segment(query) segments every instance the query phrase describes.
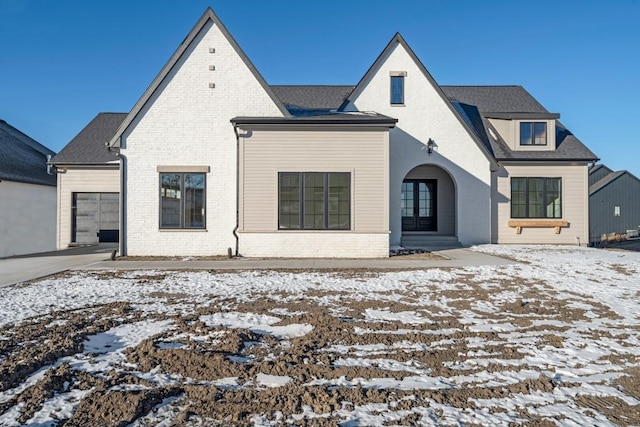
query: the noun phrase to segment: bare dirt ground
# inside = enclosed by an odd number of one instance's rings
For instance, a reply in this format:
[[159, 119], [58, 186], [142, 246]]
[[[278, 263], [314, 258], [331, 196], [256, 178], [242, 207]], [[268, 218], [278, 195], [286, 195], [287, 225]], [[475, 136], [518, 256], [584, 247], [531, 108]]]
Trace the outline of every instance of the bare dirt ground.
[[[0, 327], [0, 425], [24, 424], [73, 426], [142, 425], [511, 425], [640, 425], [640, 366], [636, 344], [640, 326], [625, 324], [613, 309], [585, 295], [560, 292], [544, 282], [502, 274], [491, 288], [472, 273], [458, 273], [453, 285], [407, 287], [385, 290], [373, 285], [370, 293], [331, 289], [307, 290], [303, 295], [281, 289], [233, 296], [233, 292], [196, 298], [189, 292], [162, 285], [173, 276], [171, 272], [124, 273], [99, 272], [61, 276], [58, 280], [89, 280], [105, 286], [120, 281], [145, 290], [140, 295], [158, 305], [158, 309], [131, 301], [96, 303], [36, 316]], [[336, 272], [309, 277], [304, 280], [361, 281], [384, 278], [385, 273]], [[152, 328], [137, 341], [104, 338], [125, 327]], [[207, 272], [208, 280], [222, 280], [230, 276]], [[616, 275], [638, 274], [619, 265]], [[269, 280], [277, 280], [280, 273], [268, 273]], [[97, 336], [104, 340], [91, 347]], [[152, 325], [165, 325], [154, 332]]]

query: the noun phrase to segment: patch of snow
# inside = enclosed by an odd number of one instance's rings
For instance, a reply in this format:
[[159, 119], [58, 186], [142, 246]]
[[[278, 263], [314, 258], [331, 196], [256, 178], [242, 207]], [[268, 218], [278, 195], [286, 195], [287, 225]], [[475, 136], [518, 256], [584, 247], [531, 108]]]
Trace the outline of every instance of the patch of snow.
[[288, 376], [281, 376], [271, 375], [259, 373], [256, 377], [256, 382], [261, 385], [266, 387], [275, 388], [283, 386], [289, 383], [294, 379]]
[[275, 323], [279, 323], [281, 319], [276, 317], [249, 313], [229, 312], [227, 313], [216, 313], [212, 315], [208, 315], [200, 316], [200, 320], [208, 326], [213, 327], [220, 325], [231, 328], [239, 328], [248, 329], [258, 334], [265, 335], [271, 335], [281, 339], [289, 339], [303, 336], [313, 330], [313, 326], [308, 324], [292, 324], [284, 326], [271, 326]]
[[429, 319], [424, 318], [415, 312], [413, 311], [405, 311], [396, 313], [386, 310], [366, 309], [364, 314], [366, 320], [373, 321], [397, 321], [402, 323], [415, 325], [420, 324], [432, 324], [436, 322]]
[[62, 393], [58, 393], [44, 402], [42, 408], [35, 413], [31, 419], [26, 422], [26, 425], [49, 426], [54, 426], [59, 423], [55, 420], [72, 418], [71, 417], [82, 399], [93, 391], [92, 388], [87, 390], [74, 390]]

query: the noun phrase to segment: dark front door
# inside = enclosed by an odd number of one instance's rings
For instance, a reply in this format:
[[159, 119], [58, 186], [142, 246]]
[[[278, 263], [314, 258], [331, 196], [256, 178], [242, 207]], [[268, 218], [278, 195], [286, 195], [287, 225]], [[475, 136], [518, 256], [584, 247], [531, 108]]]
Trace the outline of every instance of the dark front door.
[[403, 181], [402, 188], [402, 231], [437, 231], [436, 199], [437, 189], [437, 180], [408, 179]]

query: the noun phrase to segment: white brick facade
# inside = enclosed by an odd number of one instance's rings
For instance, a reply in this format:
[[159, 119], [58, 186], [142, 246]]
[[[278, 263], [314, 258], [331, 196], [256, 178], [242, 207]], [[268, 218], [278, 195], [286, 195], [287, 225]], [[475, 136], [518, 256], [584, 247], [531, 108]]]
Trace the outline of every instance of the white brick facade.
[[[402, 182], [410, 171], [417, 166], [425, 164], [439, 166], [453, 178], [456, 194], [456, 234], [461, 244], [489, 243], [491, 234], [491, 173], [490, 162], [420, 68], [401, 44], [397, 43], [359, 93], [356, 93], [347, 109], [363, 111], [375, 111], [398, 119], [397, 127], [390, 132], [390, 245], [400, 245], [401, 233], [401, 220], [400, 203]], [[390, 105], [390, 73], [406, 72], [404, 91], [404, 106]], [[437, 144], [432, 155], [427, 154], [426, 143], [431, 138]]]
[[294, 258], [299, 257], [322, 258], [347, 258], [351, 257], [368, 258], [389, 257], [388, 237], [388, 233], [374, 234], [346, 233], [321, 231], [317, 232], [298, 232], [260, 233], [240, 233], [240, 250], [242, 254], [253, 257], [287, 257]]
[[[126, 159], [126, 249], [127, 255], [206, 255], [227, 254], [227, 248], [235, 248], [235, 239], [232, 233], [236, 223], [236, 139], [230, 119], [236, 116], [282, 116], [281, 112], [218, 25], [209, 20], [202, 29], [123, 135], [121, 140], [122, 152]], [[159, 176], [156, 166], [173, 166], [210, 166], [210, 172], [206, 174], [206, 231], [172, 231], [159, 229]]]

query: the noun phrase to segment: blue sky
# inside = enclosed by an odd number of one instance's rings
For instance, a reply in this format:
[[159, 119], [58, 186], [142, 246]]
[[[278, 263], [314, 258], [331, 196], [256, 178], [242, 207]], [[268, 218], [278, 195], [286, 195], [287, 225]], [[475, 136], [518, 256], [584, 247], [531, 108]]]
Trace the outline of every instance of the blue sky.
[[440, 85], [522, 85], [550, 111], [562, 114], [560, 120], [613, 170], [626, 169], [640, 177], [640, 114], [635, 101], [640, 98], [640, 0], [535, 1], [375, 0], [278, 1], [196, 0], [155, 1], [112, 0], [0, 0], [0, 118], [58, 152], [99, 112], [126, 112], [132, 107], [204, 11], [211, 6], [269, 84], [356, 84], [395, 33], [400, 32]]

